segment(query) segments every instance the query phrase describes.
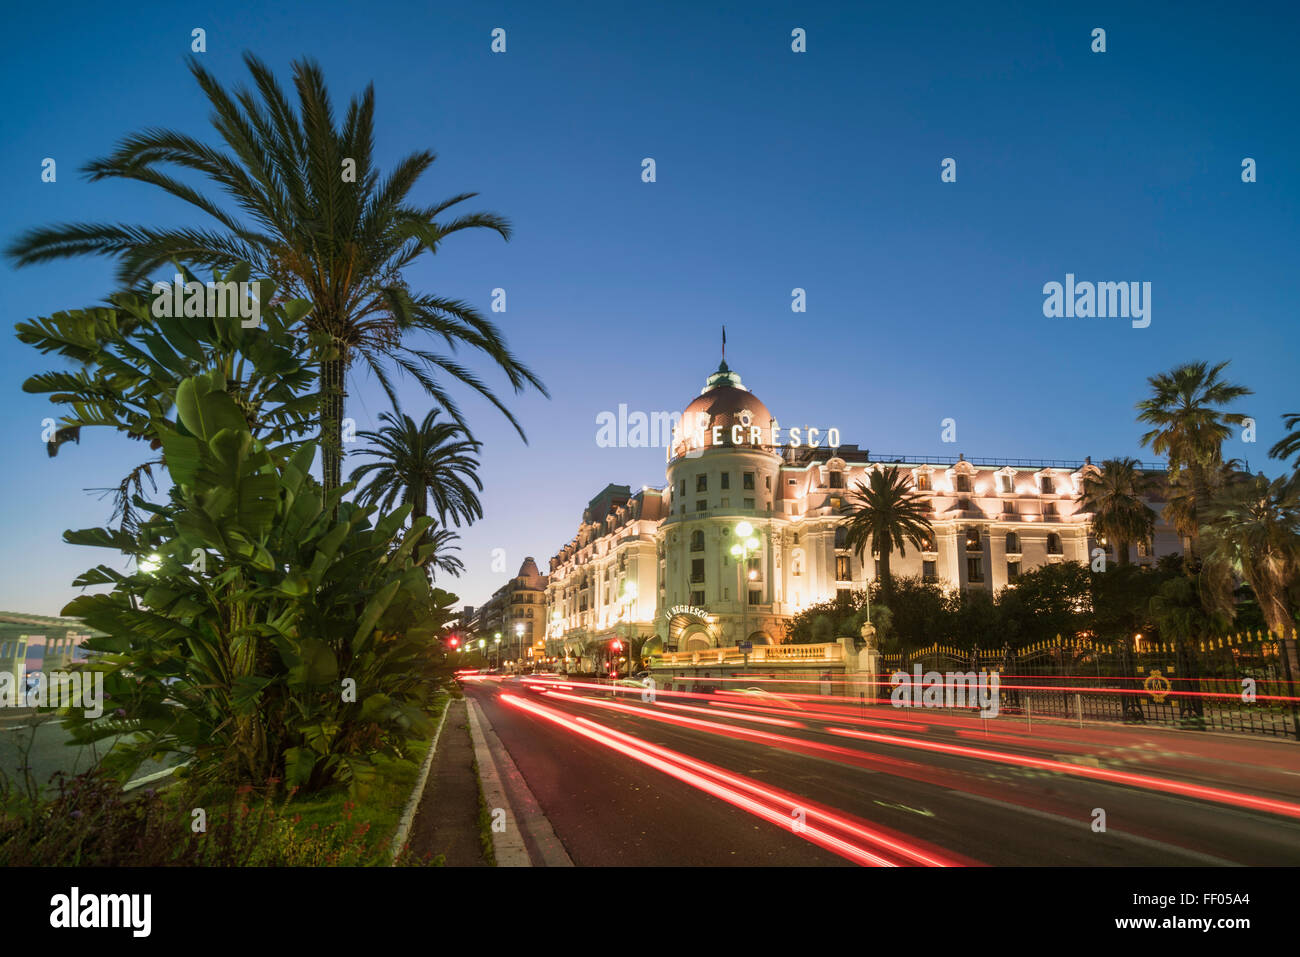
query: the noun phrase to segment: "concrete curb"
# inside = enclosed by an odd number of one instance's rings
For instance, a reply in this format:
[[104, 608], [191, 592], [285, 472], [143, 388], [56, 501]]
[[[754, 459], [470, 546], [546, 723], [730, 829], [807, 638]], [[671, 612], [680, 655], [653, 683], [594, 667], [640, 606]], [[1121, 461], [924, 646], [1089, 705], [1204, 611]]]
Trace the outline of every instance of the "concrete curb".
[[497, 867], [531, 867], [532, 863], [517, 820], [514, 814], [482, 727], [482, 711], [476, 703], [467, 697], [469, 725], [484, 801], [491, 815], [499, 809], [505, 814], [505, 832], [490, 831]]
[[444, 707], [429, 749], [420, 771], [414, 788], [401, 817], [389, 851], [390, 864], [396, 859], [407, 840], [426, 787], [442, 730], [449, 712], [455, 704], [457, 699], [451, 698]]

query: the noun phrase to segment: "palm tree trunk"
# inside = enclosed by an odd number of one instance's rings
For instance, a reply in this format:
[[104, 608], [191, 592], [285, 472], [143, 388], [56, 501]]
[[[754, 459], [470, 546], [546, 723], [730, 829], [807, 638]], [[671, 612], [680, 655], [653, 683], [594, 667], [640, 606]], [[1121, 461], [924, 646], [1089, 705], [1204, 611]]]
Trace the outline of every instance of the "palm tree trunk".
[[892, 609], [892, 599], [893, 595], [892, 578], [890, 570], [890, 551], [886, 548], [882, 548], [877, 560], [877, 567], [881, 583], [882, 604]]
[[1121, 566], [1126, 566], [1130, 564], [1129, 551], [1129, 542], [1124, 540], [1116, 540], [1116, 546], [1117, 564]]
[[341, 486], [342, 445], [344, 398], [343, 384], [346, 371], [347, 359], [341, 352], [338, 357], [324, 359], [321, 364], [319, 395], [321, 400], [320, 417], [321, 428], [320, 435], [323, 457], [322, 481], [326, 493]]

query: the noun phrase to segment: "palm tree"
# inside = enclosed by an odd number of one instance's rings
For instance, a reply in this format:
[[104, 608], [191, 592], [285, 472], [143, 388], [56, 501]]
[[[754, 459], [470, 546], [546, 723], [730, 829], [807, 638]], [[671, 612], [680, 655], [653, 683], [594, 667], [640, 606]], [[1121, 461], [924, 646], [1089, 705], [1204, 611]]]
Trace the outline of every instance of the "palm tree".
[[862, 558], [868, 546], [878, 561], [878, 576], [881, 582], [881, 596], [883, 604], [888, 607], [893, 597], [893, 585], [890, 570], [890, 559], [895, 547], [901, 556], [905, 555], [905, 541], [920, 550], [933, 529], [929, 518], [930, 507], [926, 499], [910, 486], [897, 467], [891, 466], [871, 472], [867, 485], [859, 481], [850, 493], [850, 506], [845, 539], [846, 545]]
[[1229, 485], [1204, 509], [1207, 525], [1204, 536], [1208, 560], [1228, 566], [1251, 586], [1271, 631], [1281, 638], [1294, 636], [1295, 616], [1290, 593], [1300, 573], [1300, 488], [1286, 479], [1270, 480], [1262, 474]]
[[[484, 513], [477, 494], [484, 488], [477, 474], [479, 444], [456, 422], [437, 422], [440, 409], [431, 409], [418, 425], [409, 415], [384, 412], [379, 417], [383, 425], [376, 431], [362, 431], [357, 434], [370, 445], [360, 453], [373, 458], [353, 471], [349, 480], [359, 483], [358, 501], [366, 505], [377, 504], [383, 513], [405, 504], [412, 505], [412, 521], [432, 514], [440, 528], [430, 528], [425, 537], [425, 545], [449, 544], [456, 537], [447, 524], [470, 524]], [[454, 573], [456, 569], [438, 561], [437, 566]]]
[[1253, 393], [1251, 389], [1224, 381], [1219, 375], [1229, 362], [1225, 361], [1211, 367], [1207, 362], [1192, 362], [1149, 378], [1153, 395], [1138, 404], [1138, 420], [1154, 427], [1142, 437], [1142, 443], [1168, 458], [1171, 486], [1179, 486], [1186, 495], [1185, 507], [1167, 513], [1189, 544], [1193, 568], [1199, 556], [1200, 512], [1209, 502], [1208, 475], [1222, 463], [1222, 444], [1231, 434], [1230, 426], [1244, 422], [1244, 414], [1225, 411], [1218, 407]]
[[1087, 472], [1083, 480], [1082, 509], [1093, 514], [1092, 523], [1098, 534], [1115, 544], [1118, 564], [1129, 565], [1129, 544], [1136, 541], [1146, 541], [1151, 537], [1156, 515], [1143, 499], [1154, 493], [1157, 485], [1153, 476], [1141, 469], [1139, 461], [1130, 457], [1104, 460], [1099, 473]]
[[[211, 104], [220, 145], [212, 145], [178, 131], [150, 129], [126, 137], [112, 155], [86, 166], [91, 181], [115, 177], [151, 184], [197, 208], [221, 228], [156, 228], [118, 224], [66, 224], [29, 230], [6, 250], [18, 266], [86, 254], [107, 255], [118, 259], [118, 280], [130, 289], [170, 262], [226, 268], [245, 261], [256, 275], [273, 279], [283, 299], [307, 299], [313, 305], [302, 324], [321, 363], [319, 384], [324, 487], [328, 490], [340, 485], [345, 377], [357, 360], [372, 372], [395, 405], [393, 372], [408, 374], [458, 422], [464, 422], [441, 377], [457, 380], [490, 400], [525, 437], [517, 421], [479, 376], [451, 356], [459, 344], [485, 354], [503, 371], [517, 394], [530, 385], [547, 395], [542, 382], [510, 353], [498, 328], [468, 303], [410, 289], [403, 271], [424, 252], [435, 253], [448, 236], [466, 229], [487, 229], [509, 239], [509, 222], [494, 213], [452, 213], [452, 209], [477, 194], [461, 193], [434, 205], [416, 205], [407, 197], [437, 156], [422, 150], [400, 160], [385, 178], [374, 165], [373, 87], [351, 100], [343, 125], [338, 126], [320, 66], [306, 59], [292, 63], [297, 112], [268, 68], [250, 53], [244, 56], [258, 93], [243, 89], [229, 92], [195, 61], [190, 69]], [[168, 167], [201, 174], [231, 201], [228, 207], [173, 175]], [[415, 332], [444, 341], [446, 353], [405, 342]]]
[[[1300, 413], [1288, 413], [1283, 415], [1284, 427], [1288, 430], [1288, 434], [1270, 449], [1270, 457], [1285, 460], [1294, 455], [1300, 454]], [[1300, 457], [1293, 464], [1300, 474]]]

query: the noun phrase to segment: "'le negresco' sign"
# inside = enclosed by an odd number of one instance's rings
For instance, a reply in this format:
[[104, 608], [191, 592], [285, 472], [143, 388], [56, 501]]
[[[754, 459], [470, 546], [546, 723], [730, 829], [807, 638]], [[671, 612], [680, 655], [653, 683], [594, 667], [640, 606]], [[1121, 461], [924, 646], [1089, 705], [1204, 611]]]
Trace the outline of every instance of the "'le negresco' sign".
[[674, 605], [669, 610], [667, 614], [667, 618], [672, 618], [678, 615], [691, 615], [703, 619], [707, 619], [709, 613], [704, 609], [695, 606], [687, 605]]
[[[700, 412], [696, 422], [692, 423], [684, 419], [673, 431], [673, 447], [684, 446], [689, 449], [704, 448], [707, 435], [713, 447], [723, 446], [728, 443], [733, 446], [759, 446], [763, 444], [763, 429], [759, 425], [746, 422], [747, 415], [742, 415], [742, 421], [729, 426], [711, 426], [711, 418], [707, 412]], [[840, 432], [838, 428], [792, 427], [788, 430], [787, 445], [792, 448], [802, 447], [817, 448], [824, 446], [834, 449], [840, 445]], [[780, 446], [782, 428], [773, 421], [770, 427], [770, 446]]]

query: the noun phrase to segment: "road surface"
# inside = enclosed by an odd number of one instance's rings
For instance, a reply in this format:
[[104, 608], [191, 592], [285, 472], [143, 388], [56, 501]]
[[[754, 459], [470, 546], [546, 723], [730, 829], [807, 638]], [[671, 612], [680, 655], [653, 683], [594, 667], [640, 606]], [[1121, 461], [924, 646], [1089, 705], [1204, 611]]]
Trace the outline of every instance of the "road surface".
[[634, 688], [550, 680], [482, 677], [466, 681], [466, 694], [479, 706], [575, 865], [782, 865], [955, 866], [992, 865], [1300, 865], [1300, 746], [1292, 742], [1147, 728], [981, 719], [948, 711], [897, 709], [817, 696], [720, 693], [694, 695], [658, 690], [650, 703]]

